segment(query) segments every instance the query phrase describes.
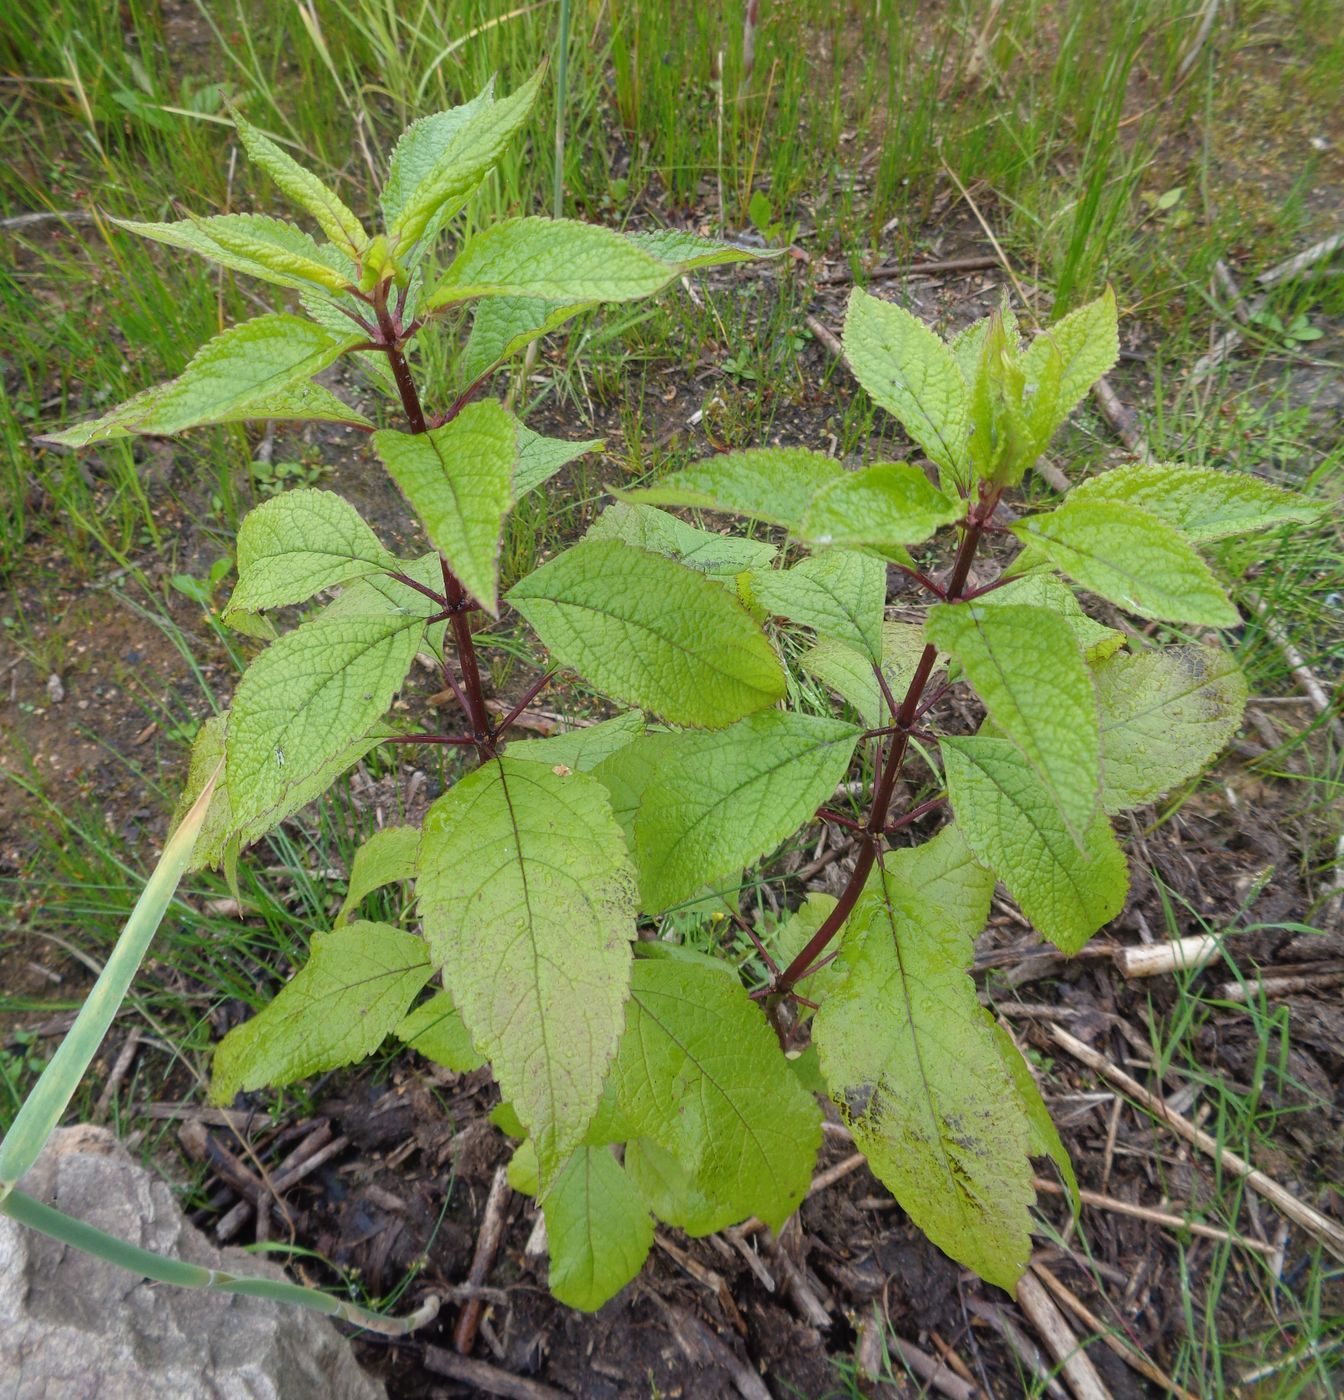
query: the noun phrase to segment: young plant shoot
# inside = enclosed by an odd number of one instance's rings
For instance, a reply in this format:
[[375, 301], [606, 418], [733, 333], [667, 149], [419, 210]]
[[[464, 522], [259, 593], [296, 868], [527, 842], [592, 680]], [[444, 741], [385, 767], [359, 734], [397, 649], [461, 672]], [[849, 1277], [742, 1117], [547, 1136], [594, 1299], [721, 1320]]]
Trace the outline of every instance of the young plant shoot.
[[[523, 216], [471, 232], [437, 281], [423, 258], [526, 122], [540, 76], [504, 98], [493, 92], [411, 126], [397, 143], [382, 195], [383, 230], [371, 234], [332, 191], [244, 121], [241, 142], [324, 235], [249, 213], [123, 227], [297, 292], [304, 315], [264, 314], [211, 340], [176, 379], [48, 440], [73, 445], [248, 419], [320, 419], [360, 427], [425, 527], [431, 552], [400, 560], [339, 495], [303, 488], [268, 499], [242, 522], [227, 622], [268, 643], [241, 677], [228, 715], [206, 722], [194, 746], [182, 812], [224, 762], [194, 861], [233, 871], [241, 853], [380, 744], [450, 745], [469, 765], [415, 828], [381, 830], [355, 856], [346, 905], [272, 1004], [224, 1038], [213, 1059], [214, 1101], [358, 1062], [391, 1035], [454, 1071], [489, 1064], [504, 1101], [496, 1118], [520, 1139], [510, 1177], [545, 1213], [554, 1295], [577, 1308], [595, 1309], [640, 1271], [658, 1220], [700, 1236], [754, 1216], [777, 1230], [805, 1197], [821, 1140], [822, 1084], [879, 1177], [915, 1222], [950, 1256], [1011, 1292], [1030, 1258], [1033, 1157], [1050, 1156], [1072, 1188], [1072, 1169], [1022, 1055], [979, 1001], [969, 968], [998, 881], [1042, 936], [1073, 954], [1124, 905], [1129, 871], [1110, 819], [1194, 778], [1238, 728], [1246, 685], [1216, 635], [1240, 620], [1216, 569], [1220, 539], [1312, 517], [1310, 504], [1250, 477], [1165, 464], [1119, 467], [1080, 484], [1061, 505], [1017, 517], [999, 506], [1117, 353], [1116, 305], [1110, 291], [1024, 344], [1007, 309], [945, 342], [912, 315], [859, 289], [848, 302], [843, 349], [856, 377], [937, 468], [883, 461], [855, 470], [801, 447], [731, 452], [626, 493], [578, 541], [500, 593], [501, 536], [512, 507], [595, 443], [542, 438], [481, 390], [496, 367], [586, 307], [653, 296], [687, 271], [753, 255], [678, 232], [623, 235], [583, 223]], [[550, 739], [515, 741], [511, 724], [543, 682], [498, 720], [487, 703], [474, 621], [511, 609], [529, 625], [554, 667], [610, 699], [614, 717]], [[817, 819], [836, 823], [853, 849], [837, 896], [812, 892], [788, 918], [750, 928], [739, 906], [744, 874]], [[458, 702], [443, 733], [417, 733], [387, 715], [420, 652], [432, 652]], [[416, 342], [471, 310], [451, 402], [425, 403], [416, 373]], [[694, 909], [712, 929], [746, 928], [763, 959], [638, 937], [671, 912]], [[313, 377], [349, 356], [397, 405], [396, 425], [380, 429]], [[418, 921], [403, 929], [357, 917], [370, 891], [413, 880]], [[888, 570], [904, 572], [928, 595], [922, 623], [886, 617]], [[837, 695], [835, 716], [790, 707], [792, 666]], [[750, 537], [697, 529], [664, 507], [690, 508], [747, 522]], [[926, 570], [909, 553], [945, 532], [956, 541], [949, 568]], [[1142, 632], [1093, 620], [1078, 595], [1125, 615], [1159, 624]], [[332, 593], [280, 636], [269, 615]], [[848, 817], [831, 805], [867, 771], [872, 777]], [[949, 698], [970, 691], [983, 718], [974, 733]]]

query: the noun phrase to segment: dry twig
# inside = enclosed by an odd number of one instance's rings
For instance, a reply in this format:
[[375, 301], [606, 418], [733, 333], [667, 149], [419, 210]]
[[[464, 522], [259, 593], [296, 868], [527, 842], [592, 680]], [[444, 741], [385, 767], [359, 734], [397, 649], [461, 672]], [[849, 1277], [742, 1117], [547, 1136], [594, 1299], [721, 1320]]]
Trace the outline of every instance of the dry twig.
[[[488, 1195], [475, 1250], [466, 1281], [474, 1289], [481, 1287], [485, 1282], [503, 1235], [506, 1211], [511, 1194], [506, 1169], [501, 1167], [495, 1172]], [[463, 1306], [454, 1329], [453, 1342], [458, 1355], [466, 1355], [472, 1349], [484, 1304], [482, 1297], [472, 1296]], [[497, 1394], [510, 1394], [514, 1392], [493, 1391]]]

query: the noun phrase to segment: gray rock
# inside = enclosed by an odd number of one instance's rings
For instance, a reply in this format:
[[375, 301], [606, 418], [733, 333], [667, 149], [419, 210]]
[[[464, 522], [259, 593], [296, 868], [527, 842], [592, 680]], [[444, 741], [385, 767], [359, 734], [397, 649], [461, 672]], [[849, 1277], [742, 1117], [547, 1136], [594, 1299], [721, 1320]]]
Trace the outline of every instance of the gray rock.
[[[348, 1342], [328, 1320], [315, 1313], [262, 1300], [151, 1284], [125, 1271], [37, 1234], [0, 1215], [0, 1400], [385, 1400], [384, 1387], [359, 1369]], [[145, 1248], [238, 1273], [284, 1278], [279, 1267], [235, 1250], [217, 1251], [183, 1216], [168, 1186], [139, 1165], [106, 1129], [83, 1126], [58, 1130], [21, 1186], [26, 1192], [85, 1222]]]

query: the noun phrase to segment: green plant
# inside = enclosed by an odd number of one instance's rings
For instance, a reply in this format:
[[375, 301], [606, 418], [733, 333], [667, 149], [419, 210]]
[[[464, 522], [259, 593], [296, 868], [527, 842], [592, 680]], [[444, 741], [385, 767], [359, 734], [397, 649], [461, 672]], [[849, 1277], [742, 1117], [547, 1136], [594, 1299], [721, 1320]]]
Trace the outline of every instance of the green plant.
[[[253, 417], [325, 418], [361, 428], [423, 522], [434, 550], [416, 560], [396, 560], [348, 504], [328, 491], [296, 489], [267, 500], [242, 522], [228, 623], [271, 642], [241, 677], [229, 714], [207, 720], [193, 748], [183, 812], [217, 783], [191, 861], [235, 872], [240, 853], [379, 745], [422, 744], [474, 760], [415, 827], [382, 829], [355, 853], [345, 905], [295, 978], [216, 1050], [212, 1092], [217, 1101], [363, 1059], [390, 1035], [457, 1071], [489, 1062], [504, 1097], [495, 1120], [520, 1141], [510, 1177], [539, 1198], [550, 1235], [552, 1291], [575, 1307], [595, 1308], [638, 1272], [653, 1237], [652, 1217], [703, 1234], [753, 1215], [777, 1228], [804, 1197], [822, 1132], [814, 1089], [834, 1098], [878, 1175], [934, 1242], [993, 1282], [1012, 1289], [1029, 1256], [1031, 1155], [1050, 1155], [1072, 1185], [1072, 1170], [1024, 1059], [978, 1001], [967, 971], [997, 877], [1043, 934], [1071, 953], [1121, 908], [1129, 876], [1109, 818], [1193, 777], [1236, 729], [1246, 687], [1223, 651], [1201, 642], [1128, 649], [1128, 634], [1090, 619], [1064, 579], [1146, 620], [1217, 629], [1239, 618], [1198, 545], [1315, 515], [1312, 505], [1252, 478], [1176, 466], [1126, 467], [1081, 484], [1063, 505], [1002, 524], [996, 508], [1117, 352], [1115, 299], [1108, 291], [1024, 346], [1006, 309], [945, 343], [907, 312], [856, 290], [843, 337], [853, 373], [937, 467], [939, 484], [904, 461], [847, 471], [825, 455], [793, 447], [728, 453], [621, 496], [578, 541], [500, 594], [497, 562], [506, 519], [520, 498], [593, 444], [543, 439], [479, 392], [496, 366], [588, 305], [648, 297], [688, 269], [751, 255], [679, 233], [628, 235], [559, 220], [511, 219], [469, 235], [436, 283], [422, 275], [424, 247], [464, 204], [529, 112], [538, 80], [503, 100], [490, 92], [403, 135], [383, 192], [386, 231], [371, 237], [335, 195], [244, 122], [243, 143], [331, 239], [320, 245], [292, 225], [246, 215], [131, 228], [300, 291], [309, 318], [265, 316], [222, 334], [174, 381], [48, 440], [68, 445]], [[599, 724], [543, 740], [511, 741], [512, 723], [551, 678], [547, 670], [498, 722], [488, 710], [473, 615], [517, 612], [560, 666], [627, 708]], [[740, 914], [741, 873], [816, 818], [853, 833], [855, 860], [839, 898], [813, 894], [763, 938]], [[439, 312], [476, 302], [451, 404], [438, 414], [424, 406], [408, 353]], [[462, 732], [414, 733], [384, 718], [418, 651], [434, 650], [466, 721]], [[691, 911], [747, 934], [767, 973], [749, 988], [731, 960], [660, 939], [638, 941], [637, 926]], [[311, 378], [349, 354], [400, 404], [408, 430], [378, 429]], [[780, 707], [800, 635], [809, 640], [797, 664], [858, 712], [861, 724]], [[774, 539], [711, 534], [659, 507], [721, 511], [788, 532], [807, 556], [786, 568]], [[384, 886], [413, 880], [420, 931], [357, 918], [365, 897]], [[923, 626], [884, 618], [888, 565], [914, 578], [933, 603]], [[862, 744], [873, 746], [866, 816], [829, 806]], [[964, 681], [987, 711], [977, 735], [939, 726], [939, 703]], [[939, 582], [908, 553], [947, 527], [959, 533], [950, 572]], [[282, 636], [266, 615], [332, 588], [340, 595]], [[972, 572], [984, 541], [1025, 546], [1005, 571], [981, 583]], [[938, 818], [953, 814], [922, 844], [891, 844]], [[809, 1031], [819, 1056], [793, 1054]]]

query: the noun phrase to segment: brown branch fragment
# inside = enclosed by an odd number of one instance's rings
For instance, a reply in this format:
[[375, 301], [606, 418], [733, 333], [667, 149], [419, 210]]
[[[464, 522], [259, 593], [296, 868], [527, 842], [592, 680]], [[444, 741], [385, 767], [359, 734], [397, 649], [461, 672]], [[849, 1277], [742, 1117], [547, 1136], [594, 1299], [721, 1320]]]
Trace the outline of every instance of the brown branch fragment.
[[[502, 1167], [496, 1170], [490, 1188], [476, 1245], [467, 1280], [468, 1285], [476, 1289], [484, 1285], [503, 1236], [506, 1209], [511, 1196], [506, 1169]], [[464, 1356], [472, 1349], [484, 1304], [481, 1296], [472, 1296], [463, 1306], [454, 1329], [453, 1339], [456, 1352]], [[514, 1392], [493, 1391], [497, 1394], [510, 1394]]]

